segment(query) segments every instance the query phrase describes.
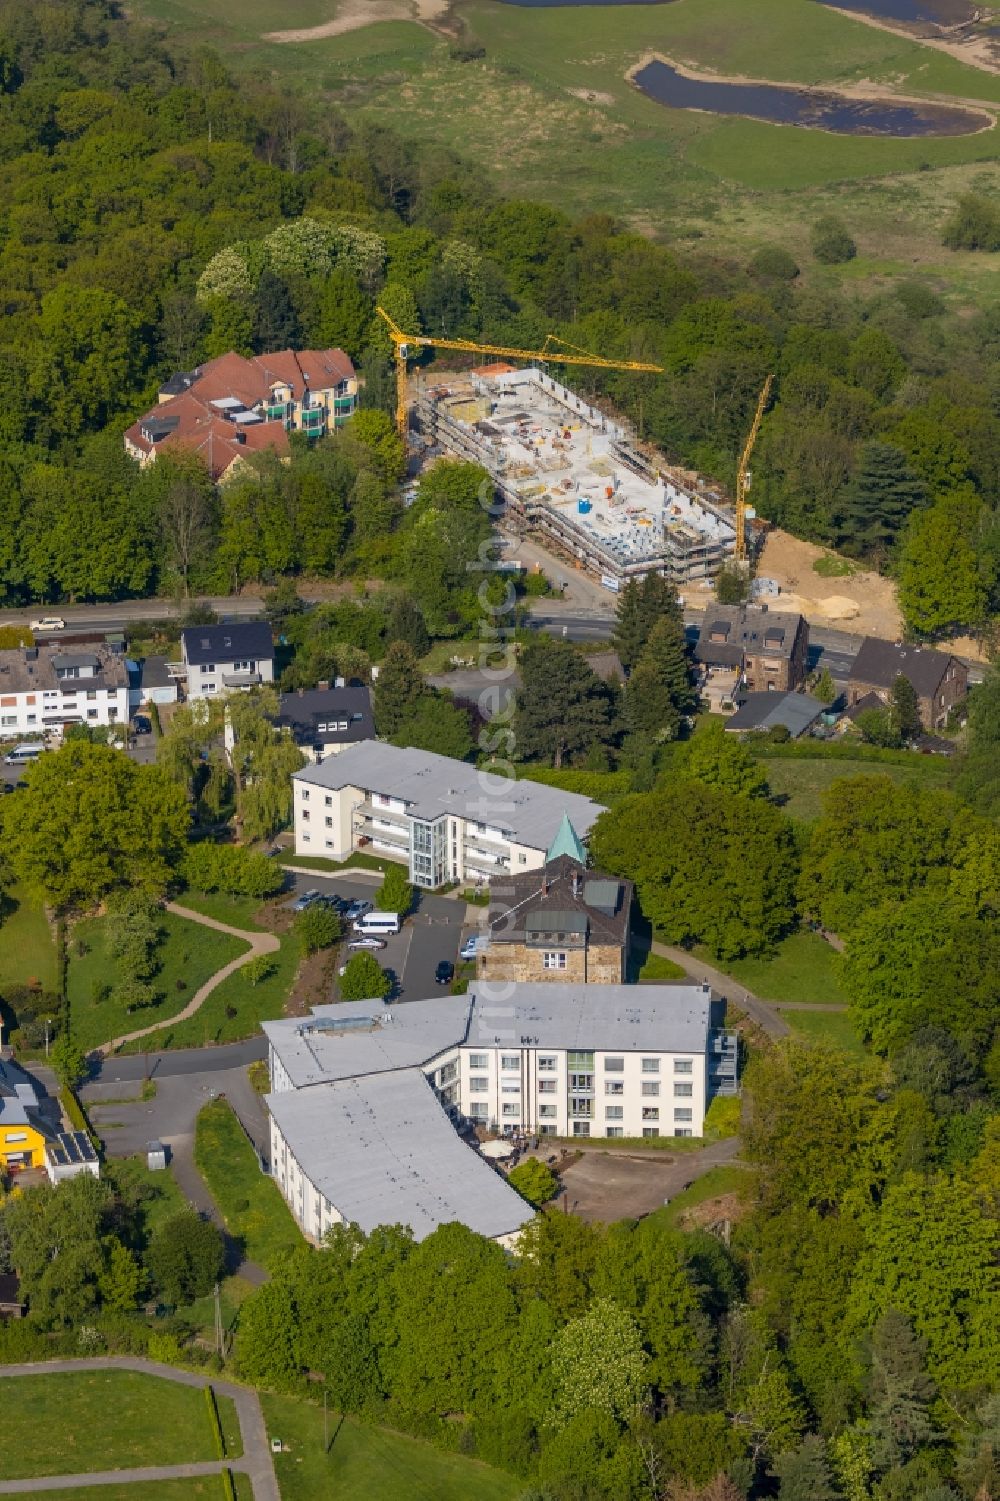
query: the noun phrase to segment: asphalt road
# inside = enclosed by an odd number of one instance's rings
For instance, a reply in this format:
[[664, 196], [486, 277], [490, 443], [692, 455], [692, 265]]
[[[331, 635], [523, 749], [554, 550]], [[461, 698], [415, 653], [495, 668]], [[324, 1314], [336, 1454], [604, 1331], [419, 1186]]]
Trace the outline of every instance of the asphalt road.
[[[445, 991], [435, 982], [435, 970], [441, 959], [456, 962], [464, 931], [465, 904], [459, 901], [425, 893], [417, 893], [415, 912], [405, 922], [400, 933], [387, 939], [385, 949], [374, 954], [380, 965], [393, 973], [397, 983], [392, 999], [396, 1001], [422, 1000]], [[372, 900], [378, 881], [356, 876], [327, 878], [296, 873], [292, 878], [294, 892], [299, 893], [311, 889], [334, 892], [339, 896]], [[346, 962], [347, 954], [343, 949], [339, 963]]]

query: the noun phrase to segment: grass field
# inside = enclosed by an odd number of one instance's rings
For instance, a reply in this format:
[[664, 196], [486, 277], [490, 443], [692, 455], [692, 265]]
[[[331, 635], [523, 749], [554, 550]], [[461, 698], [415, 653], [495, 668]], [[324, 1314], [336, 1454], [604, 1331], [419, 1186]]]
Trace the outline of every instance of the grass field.
[[811, 1039], [829, 1042], [841, 1047], [848, 1051], [860, 1054], [866, 1050], [858, 1037], [848, 1014], [839, 1012], [797, 1011], [793, 1009], [783, 1009], [781, 1014], [797, 1034]]
[[[784, 939], [771, 958], [734, 960], [717, 966], [735, 978], [750, 991], [763, 999], [786, 1002], [845, 1004], [847, 999], [840, 985], [836, 951], [818, 935], [808, 931], [798, 931]], [[716, 963], [708, 952], [698, 950], [709, 963]]]
[[[203, 1391], [132, 1371], [67, 1372], [55, 1372], [5, 1380], [0, 1391], [4, 1415], [4, 1439], [0, 1449], [0, 1479], [19, 1479], [139, 1466], [171, 1465], [217, 1458]], [[220, 1416], [227, 1438], [239, 1432], [234, 1406], [229, 1399], [218, 1397]]]
[[907, 764], [877, 763], [845, 759], [785, 759], [769, 757], [763, 761], [772, 795], [784, 799], [783, 808], [794, 819], [807, 820], [818, 817], [821, 811], [821, 795], [834, 781], [847, 777], [886, 775], [898, 782], [934, 788], [948, 787], [953, 771], [941, 758], [924, 757]]
[[638, 980], [646, 982], [660, 982], [684, 978], [685, 972], [681, 967], [668, 958], [649, 952], [643, 961], [638, 976]]
[[[57, 1493], [61, 1501], [220, 1501], [223, 1496], [222, 1483], [218, 1476], [195, 1477], [156, 1482], [88, 1486], [83, 1488], [61, 1489]], [[253, 1493], [249, 1477], [238, 1472], [233, 1472], [237, 1501], [252, 1501]], [[15, 1501], [38, 1497], [38, 1491], [5, 1492]]]
[[150, 1171], [142, 1157], [109, 1160], [101, 1172], [125, 1193], [134, 1193], [142, 1198], [142, 1213], [145, 1232], [150, 1236], [167, 1220], [189, 1208], [188, 1203], [177, 1184], [170, 1169]]
[[[390, 20], [332, 37], [283, 45], [261, 40], [271, 29], [317, 25], [342, 9], [337, 0], [294, 0], [278, 14], [261, 0], [237, 7], [229, 0], [141, 0], [140, 8], [181, 38], [217, 46], [234, 69], [260, 70], [290, 79], [311, 95], [322, 92], [352, 117], [396, 125], [407, 136], [457, 150], [507, 194], [545, 199], [576, 213], [606, 210], [670, 240], [708, 239], [738, 253], [768, 242], [785, 244], [819, 282], [842, 276], [874, 284], [923, 271], [958, 299], [998, 297], [990, 258], [943, 251], [939, 231], [956, 196], [980, 176], [986, 186], [1000, 186], [995, 132], [938, 140], [855, 137], [662, 108], [626, 82], [626, 70], [650, 51], [703, 70], [832, 87], [868, 80], [905, 94], [974, 99], [1000, 105], [1000, 78], [806, 0], [684, 0], [684, 4], [529, 8], [487, 0], [459, 0], [454, 11], [486, 54], [482, 61], [461, 63], [450, 55], [447, 39], [409, 20]], [[859, 258], [847, 269], [814, 267], [808, 249], [810, 223], [830, 210], [844, 213], [860, 246]]]
[[219, 1100], [206, 1106], [199, 1114], [196, 1127], [195, 1162], [221, 1211], [229, 1232], [242, 1241], [247, 1258], [267, 1267], [304, 1242], [275, 1184], [261, 1172], [256, 1155], [231, 1109], [225, 1101]]
[[[116, 963], [107, 953], [107, 924], [104, 918], [85, 919], [74, 926], [69, 941], [70, 958], [67, 983], [74, 1038], [86, 1051], [118, 1035], [153, 1024], [182, 1010], [202, 984], [217, 970], [244, 951], [247, 945], [237, 939], [165, 912], [158, 916], [164, 935], [157, 951], [158, 971], [151, 982], [158, 998], [155, 1004], [129, 1015], [115, 995]], [[107, 999], [97, 1000], [95, 987], [110, 983], [113, 992]]]
[[0, 996], [9, 985], [37, 983], [43, 990], [53, 992], [56, 986], [56, 954], [54, 942], [43, 907], [32, 899], [23, 888], [14, 887], [7, 893], [5, 913], [0, 928]]
[[290, 1452], [275, 1456], [275, 1469], [283, 1501], [390, 1501], [512, 1501], [526, 1490], [523, 1482], [479, 1462], [437, 1451], [423, 1442], [383, 1429], [367, 1427], [348, 1417], [339, 1427], [336, 1417], [330, 1419], [330, 1435], [336, 1434], [328, 1455], [323, 1454], [323, 1409], [286, 1397], [261, 1394], [269, 1438], [279, 1438]]
[[686, 1212], [714, 1198], [737, 1191], [746, 1183], [746, 1172], [741, 1168], [732, 1164], [713, 1168], [688, 1188], [679, 1193], [663, 1208], [654, 1212], [654, 1217], [660, 1218], [669, 1226], [673, 1227], [678, 1225]]

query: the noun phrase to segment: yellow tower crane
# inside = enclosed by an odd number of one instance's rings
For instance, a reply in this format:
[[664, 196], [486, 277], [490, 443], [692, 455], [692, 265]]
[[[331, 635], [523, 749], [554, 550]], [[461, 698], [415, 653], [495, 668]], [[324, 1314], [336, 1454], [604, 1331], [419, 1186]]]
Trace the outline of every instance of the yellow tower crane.
[[408, 394], [407, 362], [413, 348], [449, 349], [527, 361], [546, 361], [616, 370], [655, 373], [663, 373], [663, 367], [651, 363], [610, 359], [584, 351], [551, 334], [547, 335], [542, 350], [531, 351], [462, 339], [436, 338], [426, 336], [405, 334], [380, 305], [375, 309], [385, 322], [394, 346], [397, 375], [397, 397], [396, 420], [400, 436], [405, 440], [408, 430], [409, 399]]
[[746, 517], [746, 494], [750, 484], [749, 463], [756, 443], [773, 382], [773, 375], [768, 375], [759, 397], [753, 422], [739, 461], [736, 483], [735, 516], [736, 533], [734, 558], [737, 565], [744, 566], [747, 562], [745, 533]]

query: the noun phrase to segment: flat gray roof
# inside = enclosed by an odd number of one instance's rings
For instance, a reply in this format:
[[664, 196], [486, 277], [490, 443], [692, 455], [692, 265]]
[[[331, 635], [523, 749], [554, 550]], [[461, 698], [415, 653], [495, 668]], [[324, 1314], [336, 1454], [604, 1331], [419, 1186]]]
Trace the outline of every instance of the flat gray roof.
[[490, 1238], [513, 1233], [533, 1218], [534, 1212], [456, 1131], [419, 1068], [395, 1073], [343, 1080], [312, 1089], [267, 1095], [266, 1104], [305, 1175], [344, 1218], [368, 1233], [380, 1225], [408, 1225], [419, 1242], [442, 1224], [457, 1221]]
[[708, 985], [659, 985], [518, 983], [473, 981], [468, 992], [473, 1001], [468, 1043], [489, 1046], [505, 1045], [607, 1052], [647, 1051], [703, 1053], [713, 1021], [713, 995]]
[[341, 1003], [313, 1008], [309, 1017], [264, 1021], [262, 1027], [296, 1089], [329, 1081], [401, 1070], [421, 1065], [464, 1039], [468, 1028], [470, 1001], [467, 996], [446, 997], [388, 1006], [378, 999], [355, 1003]]
[[343, 750], [338, 755], [294, 773], [294, 780], [332, 790], [351, 786], [390, 795], [405, 802], [410, 815], [430, 821], [449, 813], [499, 828], [520, 844], [547, 851], [566, 813], [580, 837], [584, 837], [605, 808], [589, 798], [522, 778], [512, 780], [480, 771], [475, 766], [433, 753], [366, 740]]

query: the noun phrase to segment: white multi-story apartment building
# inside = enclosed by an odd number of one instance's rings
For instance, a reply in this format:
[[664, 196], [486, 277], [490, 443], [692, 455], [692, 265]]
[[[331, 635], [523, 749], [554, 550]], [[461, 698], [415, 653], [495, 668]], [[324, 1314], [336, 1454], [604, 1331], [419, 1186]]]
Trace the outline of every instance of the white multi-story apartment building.
[[342, 860], [359, 847], [406, 863], [412, 883], [430, 889], [452, 881], [483, 881], [504, 871], [515, 872], [540, 868], [566, 814], [582, 839], [605, 808], [588, 798], [524, 779], [512, 780], [482, 772], [466, 763], [425, 751], [366, 740], [344, 749], [337, 756], [303, 768], [293, 775], [295, 853]]
[[572, 1137], [640, 1138], [703, 1135], [705, 1112], [712, 1095], [736, 1090], [736, 1038], [723, 1030], [724, 1004], [705, 986], [498, 984], [478, 982], [464, 995], [391, 1007], [375, 1001], [315, 1008], [310, 1017], [266, 1022], [272, 1092], [266, 1099], [270, 1114], [271, 1171], [302, 1230], [316, 1240], [335, 1223], [354, 1222], [369, 1230], [382, 1223], [408, 1223], [419, 1240], [450, 1218], [507, 1243], [530, 1217], [526, 1206], [461, 1138], [451, 1122], [466, 1121], [504, 1133]]
[[271, 628], [264, 622], [250, 622], [186, 628], [181, 634], [182, 661], [186, 680], [187, 699], [205, 698], [248, 689], [274, 679], [274, 649]]
[[129, 722], [129, 682], [125, 657], [105, 644], [79, 645], [48, 643], [0, 651], [0, 740], [26, 736], [37, 739], [50, 732], [61, 733], [67, 725], [83, 723], [101, 726]]

